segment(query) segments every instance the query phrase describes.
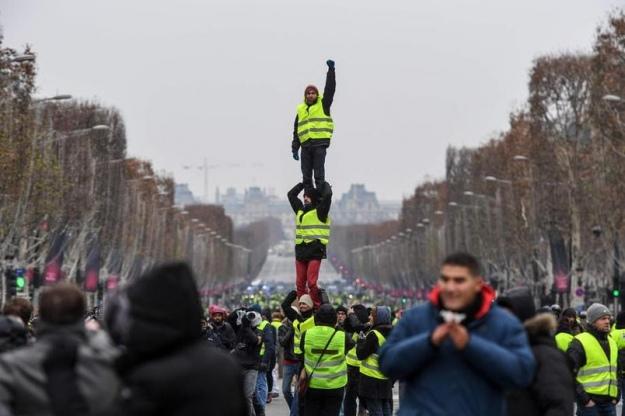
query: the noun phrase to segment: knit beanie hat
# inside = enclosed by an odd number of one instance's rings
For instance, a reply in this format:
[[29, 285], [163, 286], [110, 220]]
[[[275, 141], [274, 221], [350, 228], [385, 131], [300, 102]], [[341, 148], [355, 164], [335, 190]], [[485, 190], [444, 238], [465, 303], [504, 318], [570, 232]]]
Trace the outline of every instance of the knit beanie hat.
[[313, 307], [313, 303], [312, 298], [307, 294], [303, 294], [299, 299], [298, 303], [304, 303], [310, 307], [312, 308]]
[[587, 310], [587, 323], [593, 324], [599, 319], [605, 316], [612, 316], [611, 312], [605, 305], [597, 303], [593, 303]]
[[317, 93], [317, 96], [319, 93], [318, 88], [314, 85], [308, 85], [305, 89], [305, 95], [311, 90]]

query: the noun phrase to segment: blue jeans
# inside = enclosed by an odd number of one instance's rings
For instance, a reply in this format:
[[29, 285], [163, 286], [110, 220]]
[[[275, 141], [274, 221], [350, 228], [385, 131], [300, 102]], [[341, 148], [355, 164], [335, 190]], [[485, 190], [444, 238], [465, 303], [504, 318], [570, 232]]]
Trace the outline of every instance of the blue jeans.
[[256, 392], [255, 390], [256, 400], [257, 404], [263, 409], [266, 407], [267, 401], [268, 391], [267, 376], [266, 372], [259, 371], [256, 382]]
[[291, 391], [292, 380], [298, 376], [299, 364], [295, 363], [296, 364], [284, 364], [283, 369], [282, 392], [287, 403], [290, 409], [292, 407], [292, 403], [294, 398], [292, 390]]
[[291, 406], [289, 416], [298, 416], [299, 414], [299, 396], [297, 391], [296, 389], [293, 398], [292, 404]]
[[578, 405], [577, 412], [577, 416], [616, 416], [616, 409], [614, 404], [610, 403], [598, 403], [591, 407], [583, 407]]
[[366, 399], [366, 405], [369, 416], [392, 416], [392, 408], [390, 400], [374, 399]]

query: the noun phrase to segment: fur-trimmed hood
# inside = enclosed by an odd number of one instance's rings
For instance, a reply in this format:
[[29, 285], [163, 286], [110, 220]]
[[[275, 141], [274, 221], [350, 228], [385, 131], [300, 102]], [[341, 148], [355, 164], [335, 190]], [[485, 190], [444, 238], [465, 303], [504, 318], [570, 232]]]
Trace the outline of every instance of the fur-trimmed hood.
[[541, 313], [525, 321], [524, 326], [530, 340], [530, 344], [543, 343], [548, 339], [553, 343], [553, 335], [557, 326], [556, 320], [552, 313]]

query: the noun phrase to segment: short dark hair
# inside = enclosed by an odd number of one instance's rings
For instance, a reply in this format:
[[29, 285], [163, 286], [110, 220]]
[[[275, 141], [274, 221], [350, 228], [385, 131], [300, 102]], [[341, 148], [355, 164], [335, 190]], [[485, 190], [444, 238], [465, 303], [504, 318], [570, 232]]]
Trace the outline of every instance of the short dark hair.
[[464, 252], [456, 252], [447, 256], [442, 262], [442, 266], [448, 265], [453, 266], [458, 266], [467, 268], [469, 270], [470, 274], [477, 277], [482, 275], [481, 270], [481, 266], [479, 260], [474, 256], [468, 253]]
[[32, 304], [28, 299], [17, 297], [13, 297], [6, 303], [3, 309], [3, 314], [6, 315], [19, 317], [25, 325], [29, 325], [28, 324], [31, 318], [33, 312], [33, 308]]
[[66, 325], [76, 323], [83, 319], [86, 313], [86, 305], [83, 293], [74, 285], [67, 283], [60, 283], [44, 289], [39, 298], [39, 314], [42, 321], [48, 323], [60, 325]]

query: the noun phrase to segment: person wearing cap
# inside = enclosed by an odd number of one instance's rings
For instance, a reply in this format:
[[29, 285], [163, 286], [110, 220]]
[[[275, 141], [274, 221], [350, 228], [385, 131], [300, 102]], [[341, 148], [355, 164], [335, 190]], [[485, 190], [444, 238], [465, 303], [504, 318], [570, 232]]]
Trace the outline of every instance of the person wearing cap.
[[327, 253], [326, 249], [330, 239], [331, 218], [329, 217], [332, 195], [331, 185], [324, 181], [319, 191], [313, 188], [305, 190], [303, 202], [297, 197], [304, 188], [303, 182], [296, 185], [288, 192], [288, 198], [295, 215], [295, 246], [296, 268], [296, 282], [297, 296], [300, 297], [307, 293], [311, 295], [315, 308], [321, 304], [321, 298], [317, 282], [322, 260], [326, 258]]
[[209, 310], [210, 320], [207, 329], [207, 334], [214, 334], [219, 340], [218, 346], [226, 351], [230, 351], [234, 348], [236, 341], [236, 335], [231, 325], [225, 321], [227, 314], [226, 310], [224, 308], [217, 305], [210, 305]]
[[314, 315], [315, 326], [307, 330], [301, 337], [300, 348], [303, 352], [304, 360], [304, 370], [309, 378], [309, 386], [306, 394], [302, 401], [300, 410], [305, 409], [305, 416], [339, 416], [345, 386], [347, 382], [346, 352], [353, 347], [352, 339], [346, 337], [345, 332], [336, 328], [337, 316], [335, 309], [330, 304], [323, 304]]
[[383, 306], [377, 306], [372, 309], [370, 320], [372, 325], [371, 329], [366, 336], [358, 339], [356, 350], [357, 357], [360, 362], [359, 370], [360, 374], [359, 379], [358, 396], [362, 398], [370, 415], [375, 416], [392, 416], [392, 393], [393, 381], [381, 372], [378, 361], [378, 352], [385, 342], [392, 330], [391, 312], [389, 307]]
[[[297, 112], [294, 125], [292, 145], [292, 153], [295, 160], [301, 160], [302, 181], [307, 191], [313, 188], [313, 171], [317, 190], [325, 180], [325, 157], [333, 134], [334, 124], [330, 113], [330, 109], [333, 102], [336, 85], [335, 74], [335, 64], [333, 60], [326, 61], [328, 68], [323, 96], [319, 95], [319, 91], [315, 85], [309, 85], [305, 88], [304, 101], [297, 106]], [[301, 146], [301, 157], [297, 154]]]
[[562, 351], [566, 353], [574, 336], [582, 332], [578, 322], [577, 321], [577, 314], [574, 308], [566, 308], [560, 316], [556, 330], [555, 339], [558, 348]]
[[612, 314], [606, 306], [595, 302], [587, 310], [587, 331], [578, 335], [571, 341], [567, 354], [572, 364], [573, 371], [576, 377], [576, 400], [578, 408], [577, 415], [582, 416], [588, 415], [609, 416], [615, 415], [615, 405], [619, 397], [617, 372], [618, 358], [618, 345], [610, 335]]

